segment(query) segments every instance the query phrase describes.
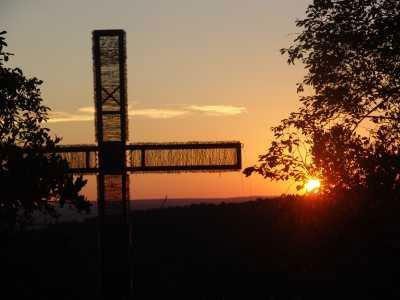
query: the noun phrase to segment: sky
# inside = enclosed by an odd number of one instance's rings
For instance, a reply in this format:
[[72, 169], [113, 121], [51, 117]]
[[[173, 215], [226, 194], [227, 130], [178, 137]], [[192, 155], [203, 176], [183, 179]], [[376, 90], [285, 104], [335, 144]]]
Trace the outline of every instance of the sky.
[[[295, 26], [295, 20], [303, 17], [310, 0], [162, 0], [108, 1], [0, 0], [0, 31], [7, 30], [8, 51], [14, 53], [9, 66], [19, 66], [27, 76], [34, 76], [44, 81], [42, 88], [43, 103], [52, 109], [50, 121], [47, 125], [55, 135], [63, 137], [63, 144], [95, 144], [93, 113], [93, 80], [91, 42], [91, 32], [96, 29], [125, 29], [127, 37], [127, 60], [129, 119], [129, 142], [236, 141], [243, 143], [243, 167], [253, 166], [272, 140], [270, 128], [297, 108], [296, 84], [306, 74], [302, 65], [289, 66], [278, 50], [289, 46], [299, 31]], [[246, 177], [240, 172], [221, 173], [130, 174], [131, 199], [164, 198], [209, 198], [273, 195], [295, 192], [294, 184], [270, 182], [257, 175]], [[88, 183], [83, 191], [90, 200], [96, 199], [96, 177], [88, 176]]]

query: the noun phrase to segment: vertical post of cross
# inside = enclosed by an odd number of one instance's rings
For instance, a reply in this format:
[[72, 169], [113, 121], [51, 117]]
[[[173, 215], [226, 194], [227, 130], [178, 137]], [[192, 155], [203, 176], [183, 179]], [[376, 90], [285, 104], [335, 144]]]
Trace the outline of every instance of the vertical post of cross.
[[98, 185], [99, 229], [100, 266], [101, 270], [100, 274], [101, 294], [104, 299], [126, 299], [130, 297], [132, 289], [130, 248], [131, 250], [131, 234], [129, 220], [129, 180], [126, 170], [126, 152], [125, 148], [128, 135], [126, 71], [126, 39], [124, 30], [94, 30], [93, 35], [93, 51], [95, 103], [96, 111], [95, 119], [96, 131], [96, 137], [99, 147], [99, 173], [97, 177]]

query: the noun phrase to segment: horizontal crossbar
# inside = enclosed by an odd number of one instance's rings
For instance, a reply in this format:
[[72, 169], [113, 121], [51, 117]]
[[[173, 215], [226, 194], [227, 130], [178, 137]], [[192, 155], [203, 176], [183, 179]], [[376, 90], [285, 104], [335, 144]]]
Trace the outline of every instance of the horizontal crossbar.
[[[125, 146], [127, 161], [126, 167], [121, 172], [130, 172], [134, 173], [139, 172], [147, 173], [158, 172], [212, 172], [233, 171], [241, 169], [241, 142], [198, 142], [176, 143], [151, 143], [129, 144]], [[68, 145], [64, 146], [60, 146], [51, 152], [59, 154], [69, 162], [70, 168], [72, 173], [81, 174], [93, 174], [98, 173], [100, 169], [98, 161], [99, 146], [95, 145]]]
[[162, 150], [171, 149], [215, 149], [222, 148], [220, 149], [231, 148], [241, 148], [241, 143], [235, 141], [233, 142], [196, 142], [174, 143], [175, 142], [169, 143], [146, 143], [130, 144], [126, 145], [126, 150], [154, 150], [158, 149]]
[[171, 166], [149, 167], [127, 167], [127, 171], [133, 173], [169, 173], [190, 172], [211, 172], [234, 171], [238, 171], [241, 169], [236, 165], [193, 165], [191, 166]]

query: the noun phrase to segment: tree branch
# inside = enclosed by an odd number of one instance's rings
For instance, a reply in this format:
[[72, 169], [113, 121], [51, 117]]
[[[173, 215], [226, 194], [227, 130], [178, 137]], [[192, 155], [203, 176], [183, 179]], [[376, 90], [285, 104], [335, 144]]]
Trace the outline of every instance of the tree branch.
[[378, 104], [370, 110], [363, 116], [361, 116], [361, 118], [356, 124], [354, 128], [351, 133], [354, 133], [355, 131], [362, 122], [363, 121], [367, 118], [370, 117], [370, 114], [377, 110], [380, 106], [384, 104], [390, 100], [390, 98], [386, 98], [388, 99], [383, 100]]

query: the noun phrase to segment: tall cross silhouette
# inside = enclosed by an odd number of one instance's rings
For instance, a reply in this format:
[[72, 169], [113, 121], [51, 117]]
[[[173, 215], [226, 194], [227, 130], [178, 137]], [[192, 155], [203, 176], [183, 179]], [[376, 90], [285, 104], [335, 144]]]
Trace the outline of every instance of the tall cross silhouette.
[[230, 142], [153, 143], [127, 144], [128, 136], [126, 56], [126, 36], [124, 30], [96, 30], [92, 32], [93, 52], [94, 88], [96, 141], [98, 145], [69, 145], [57, 147], [55, 151], [68, 161], [72, 174], [97, 174], [98, 201], [100, 265], [101, 296], [105, 299], [128, 299], [132, 294], [131, 237], [131, 232], [129, 220], [129, 173], [136, 172], [186, 172], [201, 171], [205, 172], [226, 171], [237, 171], [241, 169], [241, 143], [236, 141]]

